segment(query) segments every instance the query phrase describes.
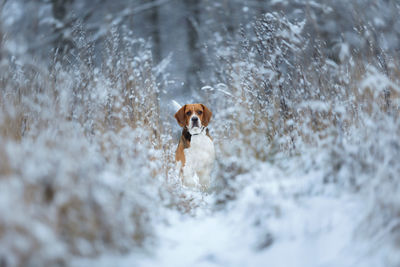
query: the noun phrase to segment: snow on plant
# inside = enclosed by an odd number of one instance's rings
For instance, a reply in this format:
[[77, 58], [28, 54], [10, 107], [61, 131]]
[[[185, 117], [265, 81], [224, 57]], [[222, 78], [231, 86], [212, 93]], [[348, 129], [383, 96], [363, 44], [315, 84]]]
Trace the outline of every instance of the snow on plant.
[[[220, 49], [219, 38], [215, 41], [210, 62], [214, 69], [213, 81], [216, 85], [203, 88], [215, 108], [217, 121], [225, 123], [214, 126], [217, 139], [217, 155], [225, 160], [218, 160], [219, 198], [222, 202], [237, 197], [249, 205], [248, 212], [255, 211], [252, 216], [243, 208], [244, 216], [262, 226], [270, 216], [257, 216], [265, 208], [264, 214], [273, 214], [276, 207], [261, 199], [268, 199], [257, 172], [261, 162], [268, 161], [277, 165], [288, 166], [285, 162], [293, 162], [292, 166], [303, 166], [296, 169], [298, 176], [310, 172], [316, 172], [313, 193], [323, 194], [327, 185], [335, 185], [338, 189], [359, 194], [372, 202], [369, 208], [363, 211], [365, 216], [364, 229], [369, 229], [371, 236], [360, 235], [368, 239], [382, 228], [386, 229], [386, 244], [393, 242], [399, 237], [388, 234], [398, 229], [399, 203], [395, 199], [398, 194], [399, 183], [396, 178], [400, 173], [400, 166], [397, 159], [399, 155], [399, 92], [398, 67], [389, 60], [383, 66], [381, 54], [371, 55], [367, 62], [361, 58], [357, 51], [353, 51], [347, 62], [336, 62], [324, 53], [322, 39], [311, 40], [305, 29], [311, 21], [293, 22], [276, 13], [270, 13], [256, 21], [250, 28], [253, 32], [242, 30], [240, 34], [232, 37], [227, 47]], [[247, 187], [258, 188], [254, 198], [246, 198]], [[272, 242], [273, 238], [264, 228], [265, 240], [260, 244]], [[395, 55], [387, 54], [386, 58], [396, 58]], [[262, 180], [268, 185], [267, 174]], [[371, 217], [385, 218], [371, 221]], [[257, 207], [251, 207], [253, 202], [258, 202]]]
[[[292, 107], [297, 99], [296, 93], [305, 82], [298, 69], [302, 40], [299, 34], [305, 22], [294, 24], [284, 18], [280, 20], [279, 13], [268, 14], [253, 24], [254, 35], [247, 35], [244, 30], [236, 38], [240, 41], [231, 41], [231, 45], [221, 51], [218, 43], [211, 57], [219, 59], [213, 65], [215, 69], [214, 78], [218, 84], [211, 90], [206, 88], [215, 107], [216, 121], [222, 121], [227, 123], [214, 127], [218, 138], [222, 140], [221, 145], [217, 147], [223, 161], [219, 161], [218, 175], [225, 187], [233, 177], [240, 173], [247, 172], [256, 165], [258, 161], [273, 161], [273, 156], [278, 150], [289, 152], [294, 145], [295, 132], [293, 128], [293, 111]], [[280, 147], [287, 147], [287, 150], [281, 150]], [[303, 83], [295, 84], [298, 79]]]
[[154, 76], [151, 53], [145, 41], [131, 39], [128, 32], [122, 40], [113, 28], [103, 54], [102, 64], [96, 65], [90, 44], [81, 32], [77, 32], [76, 51], [61, 58], [57, 58], [50, 68], [22, 57], [2, 61], [0, 79], [1, 88], [0, 103], [0, 166], [1, 214], [0, 225], [1, 261], [8, 265], [42, 265], [67, 264], [69, 256], [93, 257], [107, 251], [116, 253], [130, 251], [134, 248], [146, 248], [153, 237], [153, 224], [161, 210], [158, 204], [162, 198], [168, 200], [169, 194], [162, 189], [168, 166], [163, 162], [164, 154], [161, 139], [163, 130], [158, 111], [158, 93], [163, 81]]

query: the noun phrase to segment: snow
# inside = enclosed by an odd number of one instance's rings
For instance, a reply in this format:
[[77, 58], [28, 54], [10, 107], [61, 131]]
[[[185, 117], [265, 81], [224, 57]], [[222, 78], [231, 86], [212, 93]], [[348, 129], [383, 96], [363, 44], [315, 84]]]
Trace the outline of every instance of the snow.
[[[313, 183], [319, 180], [319, 173], [309, 174], [304, 177], [288, 177], [285, 172], [271, 165], [267, 164], [259, 170], [247, 175], [258, 181], [269, 179], [267, 184], [257, 183], [249, 184], [236, 202], [221, 210], [214, 210], [215, 196], [212, 194], [195, 196], [200, 203], [194, 215], [187, 215], [176, 212], [168, 212], [167, 223], [159, 225], [157, 229], [159, 240], [151, 252], [151, 257], [141, 253], [132, 254], [121, 257], [112, 256], [93, 260], [101, 266], [106, 266], [112, 261], [119, 266], [189, 266], [262, 266], [266, 264], [279, 267], [322, 266], [353, 266], [363, 261], [363, 266], [385, 266], [381, 264], [376, 265], [375, 258], [362, 253], [366, 254], [352, 237], [362, 216], [363, 200], [350, 194], [340, 194], [336, 196], [316, 195], [312, 196], [308, 195], [298, 196], [309, 190]], [[272, 207], [279, 212], [275, 215], [264, 218], [266, 225], [262, 225], [260, 230], [268, 232], [267, 238], [273, 238], [264, 246], [258, 242], [263, 237], [254, 227], [254, 219], [260, 215], [256, 213], [266, 207]], [[261, 200], [256, 192], [262, 185], [263, 195], [269, 195], [268, 200]], [[86, 266], [90, 261], [85, 260], [81, 261], [77, 260], [73, 266]], [[299, 186], [299, 180], [304, 182], [308, 186]], [[241, 177], [246, 180], [251, 178]], [[315, 175], [312, 179], [308, 177]]]
[[171, 102], [175, 111], [177, 111], [183, 106], [181, 105], [175, 100], [171, 100]]
[[[260, 14], [258, 1], [227, 5], [219, 1], [197, 7], [199, 17], [172, 16], [168, 13], [177, 5], [176, 16], [182, 12], [186, 3], [162, 0], [136, 7], [131, 6], [107, 17], [108, 22], [124, 23], [125, 17], [134, 14], [132, 31], [125, 25], [118, 27], [95, 21], [103, 14], [93, 14], [90, 24], [92, 35], [84, 33], [82, 22], [65, 24], [65, 31], [57, 27], [50, 3], [6, 2], [1, 14], [0, 43], [0, 214], [0, 265], [15, 266], [297, 266], [335, 266], [399, 267], [400, 164], [399, 77], [397, 48], [399, 38], [395, 28], [381, 19], [391, 12], [391, 1], [378, 1], [374, 8], [362, 10], [364, 0], [350, 5], [346, 1], [304, 2], [270, 1], [283, 11]], [[204, 103], [214, 112], [209, 127], [215, 150], [215, 167], [211, 175], [213, 183], [208, 191], [183, 186], [173, 157], [181, 130], [172, 116], [182, 105], [194, 102]], [[165, 31], [160, 39], [165, 43], [155, 60], [148, 36], [134, 37], [133, 33], [151, 20], [138, 13], [155, 7], [159, 7], [160, 31]], [[52, 30], [62, 30], [59, 35], [77, 47], [66, 52], [51, 42], [37, 50], [38, 39]], [[174, 28], [168, 17], [177, 21], [192, 21], [196, 29], [195, 48], [185, 47], [187, 28]], [[52, 49], [59, 50], [50, 61], [41, 57], [40, 51], [48, 56]], [[199, 53], [202, 63], [190, 58], [189, 51]], [[228, 26], [225, 8], [233, 10]], [[244, 26], [234, 25], [243, 14]], [[368, 21], [379, 26], [380, 32], [369, 26]], [[388, 21], [398, 15], [395, 8]], [[82, 2], [78, 5], [84, 11], [87, 2]], [[204, 142], [198, 142], [197, 149], [204, 148]], [[98, 4], [98, 10], [108, 8]], [[184, 41], [176, 39], [182, 33]], [[359, 14], [355, 22], [352, 14]], [[307, 6], [307, 15], [301, 10]]]

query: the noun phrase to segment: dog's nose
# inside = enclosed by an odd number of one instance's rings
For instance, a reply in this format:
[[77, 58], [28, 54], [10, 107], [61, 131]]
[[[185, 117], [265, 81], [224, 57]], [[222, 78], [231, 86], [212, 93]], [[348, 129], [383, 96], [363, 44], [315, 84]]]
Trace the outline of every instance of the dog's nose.
[[193, 117], [191, 118], [192, 122], [198, 122], [198, 117]]

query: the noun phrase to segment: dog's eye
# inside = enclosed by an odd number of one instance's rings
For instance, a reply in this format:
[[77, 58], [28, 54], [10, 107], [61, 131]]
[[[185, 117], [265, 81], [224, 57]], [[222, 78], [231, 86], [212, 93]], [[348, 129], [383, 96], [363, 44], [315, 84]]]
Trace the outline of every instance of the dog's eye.
[[189, 111], [185, 113], [187, 114], [185, 115], [190, 116], [191, 115], [191, 111]]
[[197, 110], [197, 114], [200, 115], [203, 113], [203, 112], [199, 110], [198, 112]]

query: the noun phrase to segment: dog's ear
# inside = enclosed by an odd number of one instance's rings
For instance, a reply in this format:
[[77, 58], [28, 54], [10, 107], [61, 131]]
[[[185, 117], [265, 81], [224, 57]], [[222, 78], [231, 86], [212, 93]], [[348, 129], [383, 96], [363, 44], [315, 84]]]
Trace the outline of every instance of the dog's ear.
[[186, 122], [185, 119], [185, 109], [186, 105], [185, 105], [179, 109], [175, 114], [174, 116], [176, 119], [178, 123], [181, 127], [184, 127]]
[[203, 108], [203, 119], [202, 124], [206, 127], [209, 123], [212, 116], [212, 113], [205, 105], [201, 104], [201, 105]]

